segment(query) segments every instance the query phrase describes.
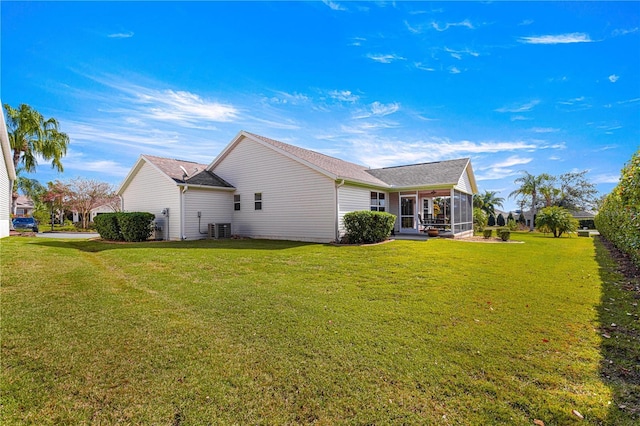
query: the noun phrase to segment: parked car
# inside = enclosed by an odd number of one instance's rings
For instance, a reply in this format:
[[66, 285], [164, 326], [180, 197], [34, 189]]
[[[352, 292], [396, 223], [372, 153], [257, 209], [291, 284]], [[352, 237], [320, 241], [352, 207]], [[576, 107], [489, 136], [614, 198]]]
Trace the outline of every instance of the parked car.
[[15, 230], [26, 230], [35, 232], [39, 232], [38, 223], [33, 217], [21, 217], [13, 219], [13, 226]]

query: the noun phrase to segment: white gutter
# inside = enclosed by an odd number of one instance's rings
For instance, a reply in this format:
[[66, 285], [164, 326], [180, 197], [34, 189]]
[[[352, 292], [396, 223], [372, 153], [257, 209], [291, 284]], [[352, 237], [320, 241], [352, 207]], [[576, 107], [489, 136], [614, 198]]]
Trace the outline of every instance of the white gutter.
[[341, 183], [337, 184], [335, 187], [335, 206], [336, 210], [335, 223], [335, 232], [336, 242], [338, 242], [340, 237], [339, 232], [339, 217], [340, 211], [338, 199], [338, 191], [340, 187], [344, 186], [346, 180], [342, 179]]

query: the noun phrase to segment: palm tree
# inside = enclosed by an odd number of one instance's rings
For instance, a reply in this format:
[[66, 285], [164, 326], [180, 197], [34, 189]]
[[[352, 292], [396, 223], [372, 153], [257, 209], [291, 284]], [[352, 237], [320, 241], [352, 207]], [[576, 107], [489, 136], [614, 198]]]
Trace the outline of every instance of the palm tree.
[[28, 105], [22, 104], [16, 109], [5, 103], [4, 107], [7, 113], [7, 124], [10, 146], [13, 151], [13, 158], [14, 166], [17, 170], [20, 162], [26, 172], [30, 173], [36, 171], [37, 155], [48, 161], [52, 160], [52, 167], [62, 172], [63, 168], [61, 158], [66, 154], [69, 138], [66, 134], [58, 130], [59, 124], [57, 120], [53, 118], [46, 119], [38, 112]]
[[[10, 147], [13, 151], [13, 161], [16, 171], [23, 171], [28, 173], [35, 172], [37, 164], [37, 157], [39, 156], [47, 161], [51, 160], [52, 167], [62, 172], [63, 168], [61, 158], [66, 155], [69, 137], [58, 129], [59, 123], [53, 118], [46, 119], [37, 111], [28, 105], [22, 104], [16, 109], [7, 104], [3, 104], [7, 114], [7, 130], [9, 138]], [[18, 177], [15, 185], [23, 184], [28, 186], [29, 179]], [[14, 204], [17, 194], [13, 196]], [[18, 187], [13, 187], [15, 193]], [[12, 205], [13, 212], [16, 205]]]
[[497, 195], [497, 191], [489, 191], [485, 190], [484, 194], [479, 196], [481, 203], [480, 208], [487, 213], [488, 216], [491, 215], [495, 216], [495, 206], [503, 207], [504, 198], [495, 196]]
[[521, 186], [509, 194], [509, 198], [519, 196], [526, 198], [530, 197], [531, 203], [531, 214], [530, 231], [534, 231], [534, 224], [538, 199], [538, 195], [542, 187], [544, 187], [545, 183], [553, 179], [551, 176], [544, 173], [538, 176], [535, 176], [523, 170], [524, 176], [517, 178], [514, 183]]

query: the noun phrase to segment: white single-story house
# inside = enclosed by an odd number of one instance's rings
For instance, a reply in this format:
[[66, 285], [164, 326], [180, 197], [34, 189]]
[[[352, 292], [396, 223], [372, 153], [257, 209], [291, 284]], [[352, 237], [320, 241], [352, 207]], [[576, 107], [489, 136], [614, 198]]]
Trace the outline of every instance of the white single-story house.
[[11, 228], [11, 220], [12, 198], [13, 183], [16, 179], [16, 172], [13, 163], [13, 156], [11, 151], [7, 129], [4, 116], [4, 113], [0, 113], [0, 147], [1, 151], [0, 160], [0, 238], [8, 236]]
[[210, 223], [216, 231], [219, 225], [230, 228], [230, 233], [244, 237], [319, 242], [338, 241], [345, 231], [342, 221], [344, 213], [361, 210], [387, 211], [397, 216], [394, 232], [419, 234], [426, 221], [448, 227], [456, 238], [473, 234], [472, 195], [478, 191], [471, 163], [468, 158], [403, 166], [373, 169], [241, 130], [210, 165], [143, 155], [139, 158], [117, 191], [122, 201], [121, 211], [146, 211], [155, 214], [164, 238], [172, 240], [207, 238]]
[[[118, 211], [117, 207], [109, 204], [103, 204], [90, 210], [89, 214], [90, 216], [88, 221], [93, 222], [96, 216], [100, 214], [107, 213], [112, 213]], [[74, 210], [70, 213], [72, 213], [72, 222], [75, 223], [80, 222], [82, 219], [80, 213]]]
[[33, 215], [33, 211], [35, 207], [33, 200], [29, 197], [24, 195], [20, 195], [15, 199], [14, 206], [14, 210], [13, 214], [17, 217], [28, 217]]

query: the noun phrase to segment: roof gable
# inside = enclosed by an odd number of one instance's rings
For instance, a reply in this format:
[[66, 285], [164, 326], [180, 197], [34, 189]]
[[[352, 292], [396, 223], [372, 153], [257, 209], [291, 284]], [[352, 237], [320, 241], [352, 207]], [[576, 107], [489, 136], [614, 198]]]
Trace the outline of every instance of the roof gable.
[[245, 131], [241, 131], [213, 162], [209, 165], [207, 170], [213, 170], [224, 158], [244, 137], [252, 140], [278, 152], [285, 156], [301, 163], [335, 180], [344, 179], [352, 182], [383, 187], [388, 187], [386, 183], [374, 176], [367, 173], [367, 167], [349, 162], [314, 151], [288, 144]]
[[206, 165], [189, 161], [173, 159], [148, 155], [141, 155], [137, 162], [131, 170], [116, 193], [121, 194], [144, 163], [151, 165], [164, 176], [177, 185], [193, 185], [209, 187], [233, 188], [233, 186], [218, 176], [206, 169]]

